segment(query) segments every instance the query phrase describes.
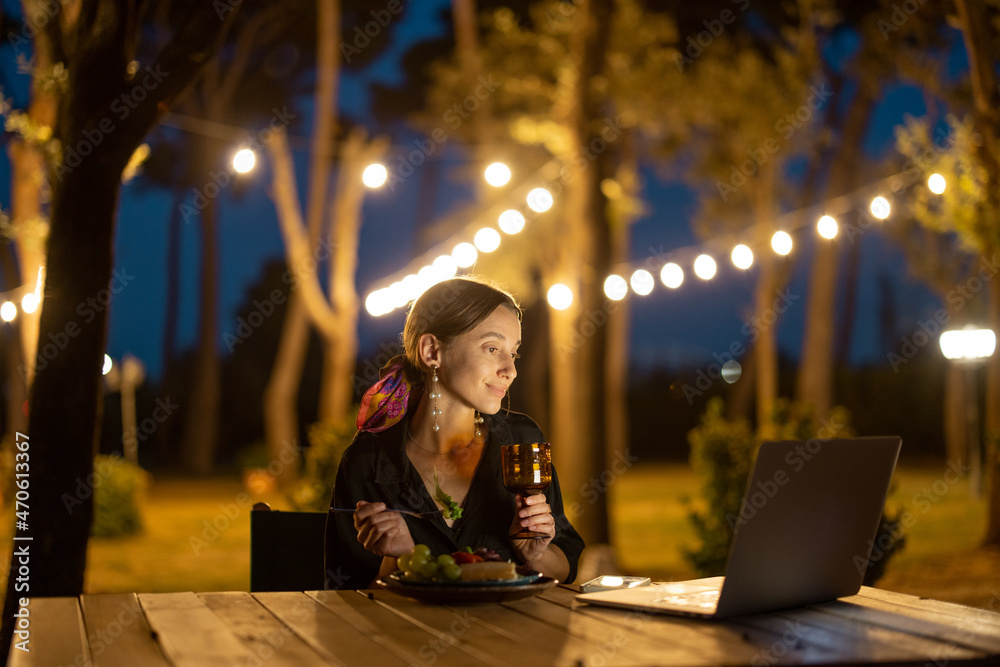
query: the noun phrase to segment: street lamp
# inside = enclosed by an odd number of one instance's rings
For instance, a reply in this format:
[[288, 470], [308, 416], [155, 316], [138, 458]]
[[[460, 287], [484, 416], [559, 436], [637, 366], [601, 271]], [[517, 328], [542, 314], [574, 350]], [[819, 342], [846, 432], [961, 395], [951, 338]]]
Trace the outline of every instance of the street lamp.
[[968, 453], [970, 462], [971, 488], [973, 495], [978, 498], [982, 493], [981, 441], [978, 425], [978, 396], [976, 378], [976, 371], [994, 354], [996, 347], [996, 336], [993, 330], [976, 328], [969, 325], [960, 330], [951, 330], [943, 332], [939, 339], [940, 348], [944, 356], [963, 371], [965, 386], [965, 411]]

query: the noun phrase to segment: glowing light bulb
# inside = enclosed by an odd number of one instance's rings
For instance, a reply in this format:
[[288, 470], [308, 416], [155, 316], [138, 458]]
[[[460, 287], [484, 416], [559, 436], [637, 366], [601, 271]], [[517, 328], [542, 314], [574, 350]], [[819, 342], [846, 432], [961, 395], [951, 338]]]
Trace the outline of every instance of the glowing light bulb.
[[558, 310], [564, 310], [570, 307], [573, 301], [573, 294], [571, 289], [565, 284], [557, 283], [550, 287], [547, 293], [547, 300], [550, 306]]
[[710, 256], [706, 254], [701, 254], [696, 259], [694, 263], [694, 271], [697, 276], [704, 280], [710, 280], [716, 274], [717, 268], [715, 260]]
[[476, 247], [472, 244], [467, 242], [463, 242], [456, 245], [452, 252], [452, 256], [456, 261], [458, 267], [463, 268], [471, 267], [476, 262], [478, 254]]
[[940, 173], [933, 173], [928, 179], [928, 188], [935, 194], [941, 195], [946, 190], [946, 179]]
[[113, 366], [113, 360], [108, 354], [104, 354], [103, 362], [102, 367], [102, 375], [107, 375], [111, 370]]
[[537, 188], [530, 191], [527, 196], [527, 204], [533, 211], [541, 213], [550, 209], [554, 202], [552, 194], [544, 188]]
[[891, 207], [888, 201], [883, 196], [878, 196], [873, 199], [870, 206], [871, 213], [878, 219], [883, 220], [889, 217], [891, 211]]
[[683, 269], [675, 263], [671, 262], [665, 264], [662, 268], [660, 274], [661, 280], [666, 287], [673, 289], [678, 288], [683, 282], [684, 276]]
[[31, 292], [24, 295], [21, 302], [21, 307], [24, 312], [30, 314], [35, 312], [39, 305], [39, 298], [35, 293]]
[[655, 282], [653, 276], [646, 269], [639, 269], [633, 273], [630, 279], [630, 284], [633, 290], [638, 294], [644, 296], [650, 294], [654, 286]]
[[604, 291], [607, 297], [614, 301], [618, 301], [622, 299], [627, 295], [628, 289], [628, 283], [621, 275], [613, 274], [604, 281]]
[[250, 148], [245, 148], [240, 150], [234, 155], [232, 163], [234, 170], [239, 173], [246, 173], [250, 171], [254, 168], [256, 161], [255, 153]]
[[744, 270], [748, 269], [753, 263], [753, 253], [751, 249], [744, 244], [738, 244], [733, 250], [731, 256], [731, 260], [736, 267]]
[[500, 187], [507, 184], [510, 180], [511, 176], [511, 171], [506, 165], [500, 162], [496, 162], [489, 165], [486, 169], [484, 175], [486, 181], [491, 185], [495, 187]]
[[387, 180], [388, 174], [386, 167], [379, 163], [373, 163], [365, 168], [362, 175], [362, 180], [365, 186], [373, 189], [383, 186]]
[[501, 238], [499, 232], [492, 228], [483, 228], [477, 232], [474, 238], [475, 247], [479, 250], [486, 253], [492, 252], [498, 248], [501, 242]]
[[839, 227], [836, 219], [828, 215], [824, 215], [817, 221], [817, 231], [823, 238], [830, 239], [835, 238], [839, 230]]
[[450, 255], [441, 255], [434, 260], [432, 265], [440, 280], [446, 280], [456, 275], [458, 266], [456, 260]]
[[5, 322], [10, 322], [16, 317], [17, 309], [15, 304], [9, 301], [5, 301], [0, 308], [0, 318]]
[[772, 236], [771, 243], [772, 249], [778, 254], [783, 255], [787, 255], [792, 251], [793, 244], [791, 236], [787, 232], [779, 231]]
[[508, 234], [515, 234], [521, 231], [525, 225], [525, 218], [518, 210], [510, 209], [505, 211], [499, 216], [498, 223], [501, 230]]

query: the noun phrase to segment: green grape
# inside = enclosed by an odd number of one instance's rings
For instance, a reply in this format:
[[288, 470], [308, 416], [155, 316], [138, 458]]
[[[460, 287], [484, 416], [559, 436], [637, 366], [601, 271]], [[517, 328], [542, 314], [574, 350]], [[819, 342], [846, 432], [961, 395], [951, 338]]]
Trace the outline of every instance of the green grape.
[[427, 561], [424, 565], [420, 570], [420, 572], [424, 577], [428, 579], [432, 579], [436, 575], [438, 571], [438, 566], [436, 562], [432, 561]]
[[429, 559], [431, 555], [431, 551], [430, 547], [424, 544], [417, 544], [414, 548], [412, 554], [415, 556], [419, 554]]
[[450, 581], [458, 581], [461, 577], [462, 570], [460, 566], [453, 562], [451, 564], [442, 566], [442, 571], [446, 579]]
[[455, 564], [454, 558], [449, 554], [442, 554], [437, 557], [437, 564], [443, 568], [444, 567], [451, 564]]
[[409, 564], [410, 562], [411, 554], [404, 554], [397, 559], [397, 565], [399, 570], [405, 571], [410, 570]]
[[425, 555], [415, 553], [409, 557], [408, 569], [414, 572], [421, 572], [425, 566], [429, 561]]

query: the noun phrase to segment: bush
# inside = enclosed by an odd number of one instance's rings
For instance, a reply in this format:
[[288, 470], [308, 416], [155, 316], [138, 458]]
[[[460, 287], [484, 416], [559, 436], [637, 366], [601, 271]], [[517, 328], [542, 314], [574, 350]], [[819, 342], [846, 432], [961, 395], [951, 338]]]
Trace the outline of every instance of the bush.
[[[691, 508], [690, 501], [684, 501], [689, 509], [687, 516], [701, 544], [694, 548], [682, 547], [683, 556], [701, 576], [715, 576], [724, 572], [733, 533], [734, 518], [740, 516], [741, 502], [760, 441], [746, 419], [728, 420], [724, 417], [724, 405], [721, 398], [710, 399], [699, 426], [689, 431], [688, 440], [691, 447], [690, 460], [695, 473], [703, 479], [702, 491], [705, 508], [701, 511]], [[838, 407], [833, 409], [829, 419], [818, 422], [810, 407], [783, 399], [776, 402], [774, 412], [778, 432], [777, 439], [800, 440], [853, 436], [848, 410]], [[902, 514], [900, 510], [891, 516], [883, 514], [864, 580], [864, 585], [871, 585], [883, 575], [890, 558], [904, 546], [906, 539], [899, 520]]]
[[136, 534], [142, 531], [142, 523], [139, 502], [148, 485], [148, 473], [139, 467], [126, 461], [119, 456], [108, 456], [98, 455], [94, 462], [94, 519], [91, 531], [92, 537], [118, 537]]
[[328, 509], [339, 463], [344, 452], [353, 439], [356, 429], [355, 422], [351, 419], [340, 423], [320, 422], [312, 424], [307, 435], [310, 446], [304, 453], [304, 467], [302, 476], [289, 492], [287, 496], [293, 510], [303, 511], [324, 511]]

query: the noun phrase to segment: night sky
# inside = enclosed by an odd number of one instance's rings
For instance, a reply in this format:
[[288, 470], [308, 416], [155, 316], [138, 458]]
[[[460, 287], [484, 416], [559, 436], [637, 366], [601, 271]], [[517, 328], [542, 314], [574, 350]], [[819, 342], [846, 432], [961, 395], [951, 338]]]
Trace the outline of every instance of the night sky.
[[[726, 255], [715, 254], [720, 273], [710, 282], [699, 281], [688, 269], [682, 288], [670, 292], [659, 282], [650, 297], [632, 296], [632, 363], [641, 366], [709, 363], [713, 352], [747, 340], [741, 331], [752, 304], [753, 277], [734, 268]], [[158, 376], [163, 346], [167, 227], [172, 201], [169, 195], [135, 181], [122, 188], [115, 266], [126, 275], [134, 276], [113, 301], [107, 352], [116, 359], [129, 352], [145, 361], [148, 376]], [[283, 248], [273, 203], [267, 195], [270, 177], [266, 168], [258, 168], [245, 177], [252, 182], [239, 199], [232, 187], [220, 197], [220, 350], [224, 333], [235, 331], [237, 310], [266, 262], [282, 257]], [[882, 275], [888, 277], [899, 318], [898, 328], [905, 333], [939, 306], [929, 292], [907, 274], [902, 253], [878, 231], [861, 236], [860, 292], [850, 359], [854, 364], [884, 361], [888, 352], [878, 334], [883, 303], [876, 286]], [[415, 251], [414, 210], [421, 178], [410, 178], [393, 193], [386, 189], [370, 192], [365, 204], [357, 285], [363, 299], [377, 282], [411, 260]], [[651, 167], [643, 170], [648, 214], [632, 227], [631, 261], [640, 265], [649, 255], [698, 243], [688, 224], [697, 204], [695, 196], [684, 184], [660, 180]], [[367, 87], [375, 81], [390, 85], [402, 75], [396, 63], [411, 42], [447, 31], [448, 27], [437, 21], [448, 0], [409, 3], [392, 48], [376, 63], [360, 73], [341, 75], [340, 112], [358, 122], [367, 120]], [[864, 147], [874, 159], [893, 154], [893, 129], [907, 113], [918, 116], [926, 113], [922, 91], [904, 85], [885, 91]], [[794, 357], [798, 355], [807, 293], [808, 258], [817, 236], [811, 227], [795, 234], [795, 269], [789, 292], [802, 296], [780, 322], [779, 339], [783, 351]], [[184, 227], [179, 348], [191, 346], [195, 340], [199, 243], [194, 223]], [[378, 343], [395, 337], [402, 328], [403, 311], [375, 319], [363, 311], [360, 319], [361, 357], [375, 355]], [[439, 182], [441, 214], [468, 195], [460, 184]], [[9, 204], [7, 164], [0, 159], [0, 185], [4, 208]], [[458, 166], [465, 155], [460, 147], [451, 146], [438, 156]], [[296, 153], [300, 196], [304, 196], [305, 153]], [[305, 134], [310, 125], [305, 111], [297, 124], [298, 133]], [[964, 67], [960, 48], [951, 64], [953, 71]], [[409, 140], [397, 138], [387, 163]], [[1, 52], [10, 77], [9, 50]], [[901, 169], [905, 161], [897, 155], [894, 159]], [[178, 132], [162, 128], [156, 132]]]

